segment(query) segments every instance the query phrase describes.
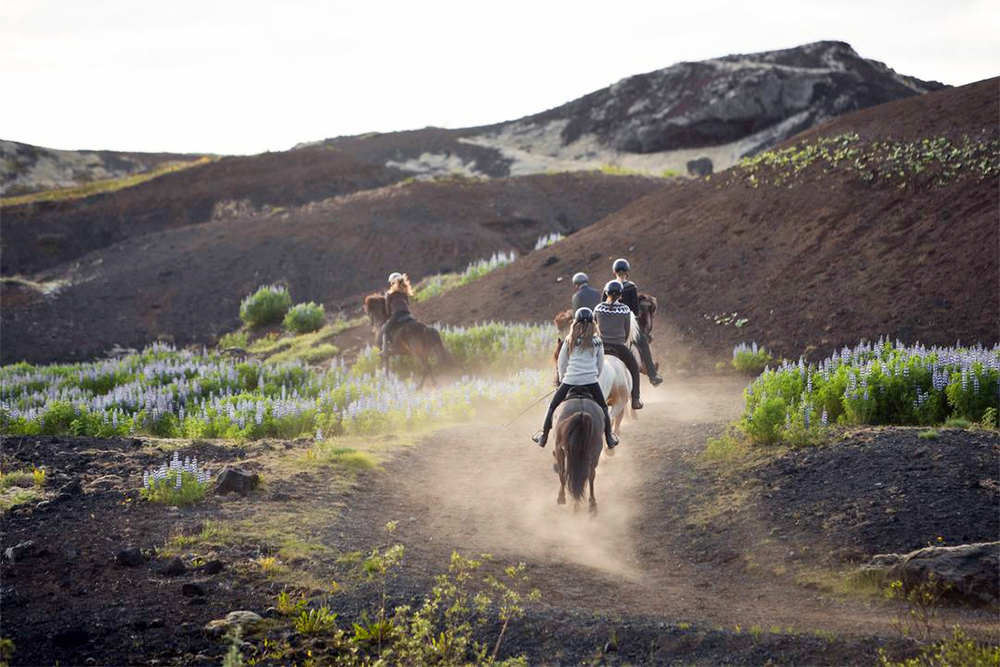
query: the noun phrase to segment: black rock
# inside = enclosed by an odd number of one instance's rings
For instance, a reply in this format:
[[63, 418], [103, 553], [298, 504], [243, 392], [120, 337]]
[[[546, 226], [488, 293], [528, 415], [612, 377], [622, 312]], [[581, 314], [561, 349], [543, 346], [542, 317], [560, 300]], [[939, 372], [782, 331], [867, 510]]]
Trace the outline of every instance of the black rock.
[[142, 565], [144, 563], [145, 559], [140, 549], [132, 547], [119, 551], [115, 556], [115, 562], [121, 565], [129, 567], [134, 567]]
[[701, 177], [713, 174], [713, 165], [712, 160], [706, 157], [702, 157], [694, 160], [688, 161], [686, 165], [687, 171], [690, 176]]
[[57, 503], [62, 503], [73, 499], [74, 495], [70, 493], [60, 493], [51, 501]]
[[200, 567], [201, 572], [211, 575], [221, 572], [224, 568], [224, 563], [219, 560], [210, 560]]
[[204, 587], [198, 584], [192, 583], [185, 583], [182, 587], [182, 595], [189, 597], [202, 597], [206, 595], [206, 591]]
[[82, 628], [74, 628], [54, 634], [52, 638], [53, 643], [56, 647], [65, 648], [78, 646], [87, 642], [90, 637], [88, 632]]
[[560, 258], [557, 256], [550, 256], [543, 262], [543, 267], [551, 266], [560, 261]]
[[58, 489], [58, 494], [67, 494], [74, 495], [82, 493], [82, 485], [78, 479], [75, 479], [65, 484]]
[[35, 542], [29, 540], [18, 544], [5, 550], [4, 555], [6, 559], [12, 562], [20, 561], [37, 553]]
[[186, 572], [186, 568], [182, 560], [178, 557], [174, 557], [168, 561], [159, 569], [159, 573], [166, 576], [178, 576], [182, 575]]
[[256, 487], [259, 481], [259, 477], [256, 473], [252, 473], [238, 468], [231, 468], [226, 465], [217, 477], [215, 489], [215, 494], [223, 494], [235, 492], [241, 495], [246, 495]]

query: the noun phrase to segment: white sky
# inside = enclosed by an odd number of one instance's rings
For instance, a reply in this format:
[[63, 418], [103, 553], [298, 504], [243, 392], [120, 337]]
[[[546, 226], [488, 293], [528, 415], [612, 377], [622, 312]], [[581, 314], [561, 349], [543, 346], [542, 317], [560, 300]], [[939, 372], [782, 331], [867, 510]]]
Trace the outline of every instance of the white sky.
[[0, 137], [55, 148], [187, 152], [246, 153], [287, 149], [296, 143], [340, 135], [435, 126], [462, 127], [512, 119], [551, 108], [633, 74], [722, 55], [780, 49], [823, 39], [848, 41], [861, 56], [883, 61], [900, 73], [956, 85], [1000, 75], [1000, 0], [794, 0], [686, 1], [410, 0], [400, 2], [272, 0], [2, 0], [0, 7]]

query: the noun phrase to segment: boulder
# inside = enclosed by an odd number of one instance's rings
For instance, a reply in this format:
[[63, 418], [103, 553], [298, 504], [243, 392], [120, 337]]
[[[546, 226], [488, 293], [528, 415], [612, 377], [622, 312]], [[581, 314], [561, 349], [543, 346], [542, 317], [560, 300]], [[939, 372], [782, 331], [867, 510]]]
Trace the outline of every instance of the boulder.
[[115, 554], [115, 562], [122, 566], [131, 567], [136, 567], [141, 565], [144, 563], [145, 559], [140, 549], [134, 547], [121, 550]]
[[4, 555], [7, 560], [11, 562], [15, 562], [23, 560], [35, 554], [37, 550], [34, 540], [21, 542], [14, 546], [8, 548], [4, 551]]
[[1000, 602], [1000, 542], [988, 542], [946, 547], [928, 547], [905, 554], [886, 554], [875, 556], [864, 570], [882, 573], [891, 579], [902, 581], [905, 589], [933, 580], [944, 598], [956, 601], [978, 604], [995, 604]]
[[206, 595], [206, 591], [204, 587], [199, 584], [193, 583], [185, 583], [182, 587], [182, 595], [186, 597], [202, 597]]
[[82, 493], [82, 486], [79, 480], [75, 479], [59, 487], [57, 493], [61, 495], [62, 494], [76, 495], [77, 494]]
[[690, 176], [697, 177], [702, 177], [710, 175], [713, 173], [713, 165], [712, 160], [706, 157], [702, 157], [694, 160], [688, 161], [686, 165], [687, 171]]
[[214, 493], [218, 495], [235, 492], [241, 495], [246, 495], [254, 489], [259, 482], [259, 477], [256, 473], [252, 473], [239, 468], [232, 468], [226, 465], [217, 477]]
[[186, 568], [182, 560], [178, 557], [174, 557], [169, 560], [159, 569], [159, 573], [165, 576], [178, 576], [182, 575], [186, 572]]
[[224, 563], [220, 560], [211, 560], [205, 563], [199, 569], [203, 574], [213, 575], [221, 572], [224, 568]]
[[240, 627], [244, 632], [251, 631], [263, 623], [263, 618], [259, 615], [251, 611], [242, 610], [231, 612], [224, 618], [211, 621], [203, 627], [205, 632], [209, 637], [219, 637], [225, 634], [235, 627]]

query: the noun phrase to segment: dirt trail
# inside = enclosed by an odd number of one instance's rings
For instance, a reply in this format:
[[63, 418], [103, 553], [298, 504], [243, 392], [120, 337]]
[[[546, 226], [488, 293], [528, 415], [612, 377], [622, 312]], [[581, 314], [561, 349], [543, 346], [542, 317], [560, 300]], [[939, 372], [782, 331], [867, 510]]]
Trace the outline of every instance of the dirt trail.
[[405, 579], [413, 583], [443, 570], [453, 549], [465, 554], [492, 553], [500, 563], [527, 562], [547, 604], [566, 610], [656, 617], [725, 627], [754, 625], [868, 635], [894, 632], [889, 623], [892, 614], [864, 600], [840, 600], [796, 585], [791, 574], [777, 576], [769, 561], [787, 554], [780, 544], [768, 543], [767, 553], [753, 552], [763, 562], [748, 566], [742, 547], [758, 543], [769, 528], [763, 524], [742, 526], [739, 535], [722, 534], [701, 553], [692, 544], [697, 536], [701, 545], [714, 526], [691, 521], [706, 477], [692, 461], [708, 439], [739, 414], [743, 382], [713, 379], [669, 381], [656, 390], [647, 387], [639, 421], [626, 421], [616, 456], [602, 456], [595, 485], [600, 515], [590, 518], [584, 501], [578, 512], [555, 503], [559, 482], [552, 469], [551, 447], [541, 450], [529, 440], [542, 416], [532, 411], [506, 430], [501, 423], [470, 425], [447, 430], [387, 463], [384, 474], [374, 476], [372, 486], [359, 492], [345, 512], [341, 535], [360, 549], [386, 540], [380, 529], [388, 519], [400, 521], [395, 537], [407, 547]]

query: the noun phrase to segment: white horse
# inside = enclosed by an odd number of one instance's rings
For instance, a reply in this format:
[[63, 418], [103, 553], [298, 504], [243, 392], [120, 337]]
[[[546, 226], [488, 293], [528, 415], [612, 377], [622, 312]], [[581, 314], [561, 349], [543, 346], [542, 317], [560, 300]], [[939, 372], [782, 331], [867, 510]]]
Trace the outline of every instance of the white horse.
[[[620, 426], [627, 410], [633, 419], [637, 418], [636, 412], [630, 408], [632, 385], [631, 375], [624, 363], [616, 357], [606, 354], [599, 382], [607, 403], [613, 432], [617, 436], [620, 432]], [[569, 333], [572, 322], [572, 310], [561, 314], [555, 318], [555, 323], [560, 334], [560, 341], [555, 354], [557, 359], [562, 344]], [[634, 314], [630, 313], [631, 323], [630, 331], [629, 346], [635, 343], [639, 335], [639, 328]], [[614, 450], [608, 450], [608, 454], [613, 454]]]

